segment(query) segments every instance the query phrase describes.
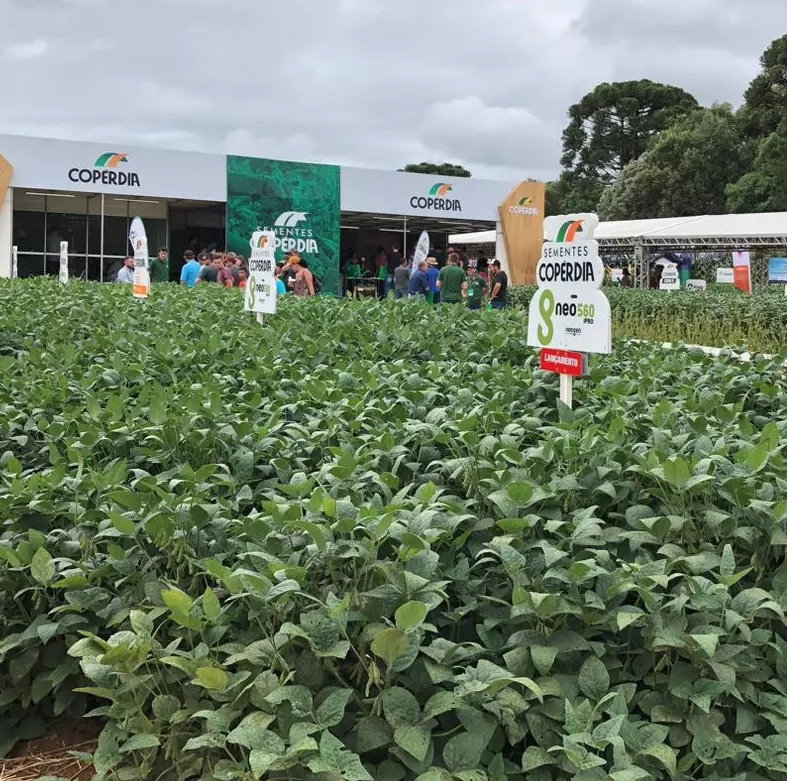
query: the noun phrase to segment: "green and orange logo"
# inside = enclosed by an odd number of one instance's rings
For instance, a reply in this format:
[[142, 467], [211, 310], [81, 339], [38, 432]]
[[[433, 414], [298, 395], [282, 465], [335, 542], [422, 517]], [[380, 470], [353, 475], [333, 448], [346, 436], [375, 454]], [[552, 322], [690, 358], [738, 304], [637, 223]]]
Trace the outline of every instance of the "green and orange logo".
[[261, 249], [264, 249], [268, 243], [269, 237], [267, 234], [263, 234], [259, 239], [258, 244], [257, 242], [257, 247]]
[[556, 243], [569, 243], [574, 241], [578, 233], [582, 233], [584, 220], [577, 220], [575, 221], [568, 221], [563, 224], [558, 231], [556, 239]]
[[[129, 162], [128, 153], [106, 152], [98, 156], [93, 164], [92, 168], [81, 168], [75, 167], [69, 170], [68, 175], [71, 182], [95, 185], [100, 184], [115, 187], [141, 187], [138, 173], [130, 171], [125, 167]], [[122, 164], [124, 169], [120, 170]]]
[[454, 190], [454, 185], [449, 183], [439, 182], [432, 185], [428, 192], [428, 197], [420, 196], [413, 196], [410, 200], [410, 204], [411, 208], [419, 210], [456, 211], [462, 212], [461, 202], [457, 198], [446, 197]]
[[444, 197], [453, 190], [453, 186], [451, 184], [441, 183], [435, 183], [431, 188], [429, 192], [430, 196]]
[[94, 165], [95, 168], [107, 168], [114, 169], [118, 168], [121, 163], [127, 163], [129, 162], [127, 153], [106, 152], [98, 157]]
[[538, 216], [539, 212], [533, 201], [533, 197], [523, 197], [517, 205], [509, 207], [509, 213], [514, 215], [533, 216]]

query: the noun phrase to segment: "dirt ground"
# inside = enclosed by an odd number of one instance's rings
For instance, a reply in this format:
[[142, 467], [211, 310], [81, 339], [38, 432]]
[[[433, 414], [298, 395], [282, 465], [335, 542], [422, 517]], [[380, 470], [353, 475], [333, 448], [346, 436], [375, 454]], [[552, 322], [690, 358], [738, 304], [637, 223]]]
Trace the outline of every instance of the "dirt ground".
[[66, 779], [70, 781], [90, 781], [94, 773], [92, 765], [68, 754], [72, 751], [92, 753], [95, 748], [102, 726], [96, 719], [81, 719], [72, 721], [64, 721], [57, 725], [45, 735], [40, 738], [22, 743], [15, 748], [10, 757], [0, 761], [0, 781], [32, 781], [44, 777], [54, 777]]

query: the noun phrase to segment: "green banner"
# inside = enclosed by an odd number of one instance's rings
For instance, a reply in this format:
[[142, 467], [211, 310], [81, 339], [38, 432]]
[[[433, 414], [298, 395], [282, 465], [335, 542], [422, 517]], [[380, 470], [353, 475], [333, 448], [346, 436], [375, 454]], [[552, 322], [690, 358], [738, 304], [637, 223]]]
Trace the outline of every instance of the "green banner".
[[228, 156], [227, 231], [227, 250], [249, 256], [251, 235], [258, 230], [272, 230], [277, 235], [276, 256], [279, 260], [287, 251], [295, 251], [307, 262], [309, 269], [321, 280], [321, 293], [339, 295], [340, 289], [339, 266], [340, 240], [340, 168], [334, 166], [234, 156]]

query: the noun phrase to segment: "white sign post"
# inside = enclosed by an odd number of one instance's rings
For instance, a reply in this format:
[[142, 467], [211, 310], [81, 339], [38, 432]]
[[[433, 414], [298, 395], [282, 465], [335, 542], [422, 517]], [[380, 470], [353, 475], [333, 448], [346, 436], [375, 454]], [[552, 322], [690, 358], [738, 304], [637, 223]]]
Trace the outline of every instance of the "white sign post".
[[707, 283], [705, 280], [693, 279], [689, 279], [686, 284], [686, 290], [694, 292], [707, 292]]
[[660, 290], [673, 291], [680, 290], [680, 279], [677, 265], [673, 263], [669, 263], [663, 267], [662, 275], [660, 281]]
[[18, 249], [17, 245], [13, 245], [11, 257], [12, 261], [11, 270], [11, 278], [18, 278]]
[[417, 271], [420, 264], [421, 263], [426, 261], [429, 255], [430, 247], [430, 241], [429, 234], [425, 231], [423, 231], [419, 238], [413, 257], [413, 261], [410, 274], [412, 276]]
[[129, 238], [134, 254], [134, 269], [133, 298], [147, 299], [150, 293], [150, 277], [148, 267], [148, 243], [143, 221], [136, 216], [132, 221], [130, 229]]
[[716, 284], [734, 284], [734, 268], [721, 267], [716, 269]]
[[62, 241], [60, 244], [60, 254], [59, 277], [60, 284], [67, 285], [69, 280], [68, 261], [68, 242]]
[[258, 323], [263, 324], [263, 314], [276, 314], [277, 308], [277, 293], [275, 269], [275, 250], [276, 236], [273, 231], [258, 231], [254, 233], [250, 242], [251, 248], [251, 253], [249, 261], [249, 275], [245, 290], [244, 311], [256, 312]]
[[573, 401], [573, 377], [582, 375], [587, 364], [585, 353], [610, 354], [612, 349], [610, 304], [601, 289], [605, 272], [599, 253], [598, 242], [592, 237], [599, 222], [596, 214], [576, 214], [547, 218], [544, 224], [545, 240], [536, 273], [539, 288], [531, 302], [528, 326], [528, 345], [542, 348], [541, 367], [561, 374], [560, 400], [570, 407]]

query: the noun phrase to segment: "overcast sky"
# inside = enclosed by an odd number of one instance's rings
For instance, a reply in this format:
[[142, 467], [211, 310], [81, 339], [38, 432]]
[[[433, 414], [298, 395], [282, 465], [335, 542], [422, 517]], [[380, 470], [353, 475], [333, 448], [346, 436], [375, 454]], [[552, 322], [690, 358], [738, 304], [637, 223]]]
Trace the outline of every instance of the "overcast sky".
[[648, 78], [681, 86], [706, 104], [724, 100], [739, 106], [745, 88], [758, 71], [758, 58], [771, 40], [787, 32], [787, 0], [276, 0], [0, 0], [0, 132], [255, 155], [391, 169], [422, 160], [463, 163], [479, 178], [553, 178], [559, 170], [560, 140], [568, 106], [602, 81]]

